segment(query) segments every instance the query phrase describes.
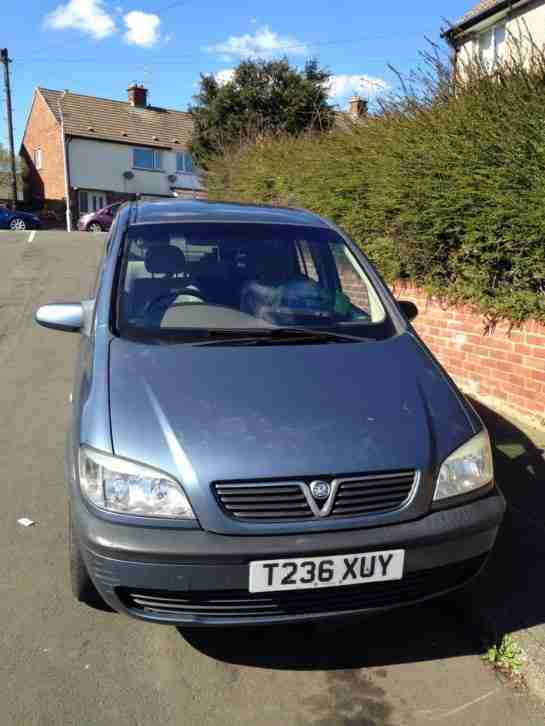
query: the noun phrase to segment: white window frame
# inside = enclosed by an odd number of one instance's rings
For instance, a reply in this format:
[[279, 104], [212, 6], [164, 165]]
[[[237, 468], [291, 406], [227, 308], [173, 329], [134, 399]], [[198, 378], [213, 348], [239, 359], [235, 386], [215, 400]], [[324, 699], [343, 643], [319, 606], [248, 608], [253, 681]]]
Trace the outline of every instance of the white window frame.
[[102, 192], [91, 192], [92, 196], [92, 200], [93, 212], [95, 213], [104, 208], [107, 204], [106, 195]]
[[[132, 151], [132, 158], [133, 168], [138, 170], [149, 171], [163, 171], [162, 163], [163, 159], [162, 151], [157, 149], [153, 149], [148, 147], [134, 147]], [[136, 151], [145, 151], [151, 153], [153, 159], [152, 166], [141, 166], [137, 165], [136, 160]]]
[[88, 194], [86, 190], [80, 190], [79, 193], [78, 205], [80, 214], [87, 214], [89, 211], [89, 203]]
[[[502, 20], [487, 27], [480, 32], [477, 39], [479, 59], [490, 71], [497, 63], [503, 59], [500, 50], [505, 45], [507, 32], [506, 21]], [[482, 45], [483, 41], [486, 35], [490, 35], [490, 58], [485, 58]], [[501, 31], [503, 38], [500, 42], [498, 37]]]
[[[176, 171], [179, 173], [195, 173], [195, 166], [194, 161], [190, 153], [186, 151], [181, 151], [176, 153]], [[188, 159], [192, 162], [188, 165]], [[183, 162], [180, 164], [179, 162]], [[186, 167], [190, 166], [190, 168]]]
[[41, 148], [42, 147], [39, 147], [35, 149], [34, 154], [34, 160], [35, 168], [40, 171], [43, 167], [43, 152]]
[[[93, 214], [107, 206], [106, 192], [95, 190], [79, 190], [79, 206], [80, 214]], [[81, 202], [85, 199], [85, 203]]]

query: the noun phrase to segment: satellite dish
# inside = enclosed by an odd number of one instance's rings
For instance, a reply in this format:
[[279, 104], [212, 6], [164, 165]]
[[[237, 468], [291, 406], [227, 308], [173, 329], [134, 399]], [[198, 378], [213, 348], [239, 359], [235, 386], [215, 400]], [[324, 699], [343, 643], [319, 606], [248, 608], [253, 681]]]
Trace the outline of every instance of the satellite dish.
[[123, 173], [123, 177], [128, 180], [130, 180], [134, 178], [134, 174], [132, 171], [128, 170]]

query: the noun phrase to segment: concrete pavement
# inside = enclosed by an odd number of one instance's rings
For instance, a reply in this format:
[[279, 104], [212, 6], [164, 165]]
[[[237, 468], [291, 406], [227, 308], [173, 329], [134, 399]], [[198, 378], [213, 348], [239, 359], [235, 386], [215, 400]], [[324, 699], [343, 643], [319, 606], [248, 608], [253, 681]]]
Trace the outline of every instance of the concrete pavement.
[[[368, 620], [348, 628], [309, 627], [222, 631], [180, 631], [170, 627], [149, 625], [77, 604], [69, 592], [66, 540], [67, 501], [63, 479], [63, 445], [77, 336], [43, 330], [31, 322], [36, 307], [50, 300], [76, 300], [86, 297], [104, 236], [39, 231], [29, 243], [29, 235], [0, 234], [0, 464], [3, 475], [0, 540], [0, 598], [3, 627], [0, 638], [0, 720], [3, 726], [39, 725], [122, 726], [157, 723], [163, 726], [250, 724], [254, 726], [415, 726], [430, 723], [489, 726], [507, 722], [514, 726], [536, 726], [545, 722], [541, 706], [526, 694], [504, 684], [480, 661], [481, 643], [472, 613], [453, 599]], [[38, 523], [25, 529], [16, 520], [25, 515]]]

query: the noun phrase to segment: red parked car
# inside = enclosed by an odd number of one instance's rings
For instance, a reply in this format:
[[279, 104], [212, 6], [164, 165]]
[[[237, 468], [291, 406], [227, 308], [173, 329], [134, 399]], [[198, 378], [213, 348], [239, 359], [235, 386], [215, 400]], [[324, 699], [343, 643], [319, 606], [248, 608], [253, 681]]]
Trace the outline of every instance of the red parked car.
[[97, 232], [108, 231], [122, 203], [115, 203], [102, 208], [94, 212], [84, 214], [79, 218], [78, 225], [78, 230], [80, 231]]

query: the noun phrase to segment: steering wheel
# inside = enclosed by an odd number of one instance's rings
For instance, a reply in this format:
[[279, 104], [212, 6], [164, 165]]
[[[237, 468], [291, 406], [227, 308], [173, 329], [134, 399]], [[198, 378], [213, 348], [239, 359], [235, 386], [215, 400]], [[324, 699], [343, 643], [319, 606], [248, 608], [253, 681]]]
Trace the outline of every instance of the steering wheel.
[[190, 295], [193, 297], [197, 298], [202, 302], [206, 302], [200, 291], [192, 288], [183, 288], [173, 293], [164, 293], [154, 298], [146, 303], [143, 310], [143, 315], [147, 315], [156, 311], [168, 310], [180, 295]]

